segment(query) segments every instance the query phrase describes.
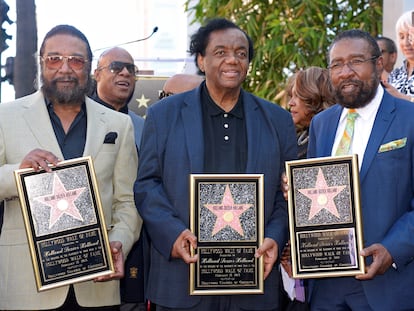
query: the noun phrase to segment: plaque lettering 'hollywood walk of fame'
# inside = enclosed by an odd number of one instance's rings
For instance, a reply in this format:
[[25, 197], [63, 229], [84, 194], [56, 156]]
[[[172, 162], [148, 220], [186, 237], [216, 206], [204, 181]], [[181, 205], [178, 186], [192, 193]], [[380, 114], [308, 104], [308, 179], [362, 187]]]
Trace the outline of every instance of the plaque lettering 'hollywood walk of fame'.
[[192, 250], [200, 256], [198, 262], [190, 266], [190, 294], [194, 295], [247, 294], [263, 293], [263, 260], [254, 257], [255, 252], [263, 240], [263, 175], [248, 175], [244, 174], [224, 175], [202, 175], [192, 174], [190, 178], [191, 205], [190, 210], [190, 228], [197, 237], [197, 250]]
[[44, 171], [36, 172], [31, 169], [16, 170], [15, 175], [34, 268], [37, 287], [39, 291], [87, 280], [111, 273], [114, 271], [104, 219], [91, 158], [86, 157], [60, 162], [58, 166], [52, 168], [52, 172], [48, 173]]
[[288, 194], [289, 224], [291, 243], [292, 270], [294, 278], [308, 278], [350, 276], [364, 273], [365, 267], [364, 258], [358, 255], [363, 246], [360, 203], [358, 160], [356, 155], [320, 158], [291, 161], [286, 162], [286, 172], [290, 188]]

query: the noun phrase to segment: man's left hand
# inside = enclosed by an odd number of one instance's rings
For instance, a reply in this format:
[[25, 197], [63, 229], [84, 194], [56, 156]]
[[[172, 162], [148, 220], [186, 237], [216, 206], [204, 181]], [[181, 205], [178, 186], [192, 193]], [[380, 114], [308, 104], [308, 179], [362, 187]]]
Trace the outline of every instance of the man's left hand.
[[263, 260], [264, 264], [264, 279], [268, 278], [267, 277], [270, 273], [277, 259], [278, 255], [278, 246], [276, 242], [272, 239], [270, 238], [265, 238], [263, 244], [256, 250], [255, 257], [257, 258], [263, 255], [264, 256]]
[[111, 242], [110, 243], [111, 253], [114, 265], [115, 272], [111, 274], [103, 276], [98, 277], [93, 280], [96, 282], [103, 282], [112, 280], [116, 279], [120, 279], [124, 277], [124, 256], [122, 250], [122, 243], [119, 241], [113, 241]]
[[361, 250], [360, 255], [365, 257], [372, 256], [373, 261], [370, 265], [366, 267], [366, 273], [362, 275], [358, 275], [355, 277], [359, 280], [368, 280], [373, 279], [376, 275], [380, 275], [385, 273], [388, 268], [392, 265], [393, 260], [391, 255], [388, 251], [383, 245], [377, 243]]

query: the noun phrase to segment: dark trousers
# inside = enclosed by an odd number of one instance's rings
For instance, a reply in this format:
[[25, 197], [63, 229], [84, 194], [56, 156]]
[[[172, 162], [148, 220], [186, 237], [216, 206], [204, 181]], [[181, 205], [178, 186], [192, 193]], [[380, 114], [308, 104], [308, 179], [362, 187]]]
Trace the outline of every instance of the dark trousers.
[[4, 201], [1, 201], [0, 204], [0, 235], [1, 233], [3, 223], [4, 207]]
[[311, 311], [330, 311], [334, 310], [339, 311], [373, 311], [368, 302], [362, 285], [362, 281], [357, 280], [353, 277], [340, 277], [336, 278], [325, 278], [314, 280], [313, 288], [310, 299]]
[[[200, 303], [190, 308], [172, 308], [164, 307], [157, 304], [154, 311], [214, 311], [240, 311], [245, 310], [239, 308], [234, 302], [236, 296], [211, 296], [209, 297], [203, 297]], [[282, 311], [278, 308], [270, 310], [265, 311]]]

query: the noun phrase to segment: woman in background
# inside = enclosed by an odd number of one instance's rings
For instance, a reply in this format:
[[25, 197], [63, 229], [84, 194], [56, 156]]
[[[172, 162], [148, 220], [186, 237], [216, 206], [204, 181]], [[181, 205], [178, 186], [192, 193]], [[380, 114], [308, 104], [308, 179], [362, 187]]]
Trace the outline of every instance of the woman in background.
[[[288, 105], [297, 131], [298, 159], [306, 159], [308, 142], [309, 128], [313, 116], [335, 103], [328, 78], [328, 70], [323, 68], [313, 66], [295, 73], [288, 81], [286, 91], [288, 98]], [[281, 294], [284, 305], [282, 310], [289, 311], [308, 311], [309, 307], [306, 301], [306, 283], [302, 280], [293, 280], [292, 273], [290, 250], [290, 243], [288, 242], [283, 251], [281, 259], [281, 265], [284, 288]]]
[[391, 72], [387, 81], [382, 81], [382, 84], [391, 95], [414, 102], [414, 26], [412, 23], [412, 15], [414, 11], [407, 11], [400, 16], [396, 23], [396, 27], [397, 43], [399, 50], [403, 53], [404, 57], [403, 66], [396, 68]]
[[335, 103], [328, 78], [328, 69], [313, 66], [306, 69], [297, 71], [289, 81], [286, 90], [289, 97], [288, 105], [297, 131], [298, 153], [298, 158], [301, 159], [306, 158], [308, 138], [308, 132], [311, 120], [319, 112]]

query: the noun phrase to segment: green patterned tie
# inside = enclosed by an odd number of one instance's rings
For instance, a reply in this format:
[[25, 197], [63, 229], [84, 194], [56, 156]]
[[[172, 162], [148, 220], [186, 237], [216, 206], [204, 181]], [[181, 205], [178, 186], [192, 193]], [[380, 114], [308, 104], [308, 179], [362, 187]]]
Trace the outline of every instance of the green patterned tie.
[[352, 140], [353, 138], [355, 121], [358, 116], [359, 116], [355, 109], [349, 109], [347, 116], [347, 121], [345, 127], [345, 129], [337, 149], [335, 154], [336, 156], [345, 155], [349, 154]]

